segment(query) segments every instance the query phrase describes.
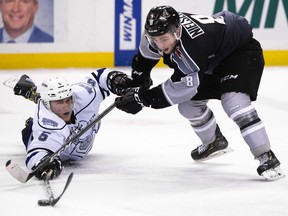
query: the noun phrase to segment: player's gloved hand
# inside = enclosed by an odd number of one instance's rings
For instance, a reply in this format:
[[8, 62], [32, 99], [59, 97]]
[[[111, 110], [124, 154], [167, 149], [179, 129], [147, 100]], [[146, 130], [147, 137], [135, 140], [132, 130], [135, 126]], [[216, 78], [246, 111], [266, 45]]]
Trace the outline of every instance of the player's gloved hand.
[[[135, 55], [132, 60], [132, 65], [131, 63], [132, 70], [131, 77], [132, 75], [133, 83], [133, 87], [138, 87], [142, 86], [146, 88], [147, 89], [149, 89], [150, 85], [151, 87], [153, 83], [150, 77], [151, 66], [148, 63], [146, 64], [145, 58], [141, 57], [141, 55]], [[156, 62], [155, 63], [156, 65]]]
[[135, 114], [142, 110], [142, 107], [146, 106], [150, 106], [149, 105], [148, 101], [144, 99], [145, 89], [146, 88], [141, 87], [137, 87], [135, 88], [131, 88], [126, 90], [125, 95], [124, 93], [121, 97], [117, 97], [115, 100], [115, 104], [117, 108], [128, 113]]
[[144, 88], [149, 89], [149, 87], [153, 85], [153, 82], [151, 78], [150, 77], [150, 73], [146, 72], [141, 72], [134, 70], [132, 70], [133, 87], [144, 86]]
[[132, 78], [126, 74], [122, 72], [118, 71], [112, 71], [108, 74], [107, 85], [108, 87], [111, 92], [120, 96], [121, 95], [125, 92], [126, 89], [132, 87]]
[[28, 99], [34, 102], [35, 103], [37, 103], [40, 98], [40, 96], [36, 91], [37, 88], [33, 81], [30, 78], [30, 77], [24, 74], [25, 75], [22, 75], [20, 79], [16, 84], [13, 90], [15, 95], [20, 95], [27, 99]]
[[[48, 179], [52, 180], [53, 179], [57, 177], [61, 174], [63, 168], [62, 165], [61, 161], [59, 157], [56, 157], [52, 162], [43, 168], [36, 172], [35, 177], [39, 179], [39, 180]], [[44, 157], [43, 157], [39, 163], [32, 168], [32, 170], [33, 170], [50, 156], [48, 155]]]

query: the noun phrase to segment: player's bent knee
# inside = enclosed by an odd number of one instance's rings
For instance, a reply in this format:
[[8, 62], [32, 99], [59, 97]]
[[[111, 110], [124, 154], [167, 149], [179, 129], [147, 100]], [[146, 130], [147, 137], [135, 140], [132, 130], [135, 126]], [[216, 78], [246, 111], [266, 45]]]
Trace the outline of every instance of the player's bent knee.
[[242, 93], [230, 92], [232, 93], [227, 93], [222, 96], [221, 100], [223, 108], [228, 116], [238, 125], [241, 130], [251, 125], [261, 121], [259, 118], [257, 113], [253, 105], [251, 105], [251, 101], [249, 95]]

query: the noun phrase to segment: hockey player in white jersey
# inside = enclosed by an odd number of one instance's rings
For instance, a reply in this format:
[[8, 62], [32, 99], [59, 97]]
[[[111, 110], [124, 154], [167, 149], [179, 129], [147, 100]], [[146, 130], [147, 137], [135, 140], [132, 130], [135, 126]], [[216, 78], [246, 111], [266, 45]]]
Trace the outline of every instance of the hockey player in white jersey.
[[[111, 92], [119, 95], [126, 86], [121, 86], [122, 80], [125, 84], [131, 79], [126, 74], [118, 71], [109, 71], [106, 69], [99, 69], [88, 76], [84, 78], [83, 82], [71, 85], [64, 79], [59, 77], [51, 78], [43, 81], [40, 87], [37, 88], [33, 82], [27, 75], [23, 75], [14, 88], [14, 94], [23, 96], [33, 101], [37, 104], [34, 116], [26, 121], [26, 126], [22, 132], [22, 138], [27, 150], [26, 165], [29, 171], [34, 170], [43, 159], [59, 149], [72, 136], [78, 133], [78, 131], [85, 127], [97, 117], [99, 109], [101, 103]], [[101, 123], [97, 123], [77, 140], [69, 145], [52, 163], [37, 172], [35, 176], [39, 179], [44, 178], [44, 174], [51, 173], [50, 180], [59, 176], [62, 170], [62, 161], [79, 160], [85, 157], [92, 148], [95, 136], [99, 129]]]

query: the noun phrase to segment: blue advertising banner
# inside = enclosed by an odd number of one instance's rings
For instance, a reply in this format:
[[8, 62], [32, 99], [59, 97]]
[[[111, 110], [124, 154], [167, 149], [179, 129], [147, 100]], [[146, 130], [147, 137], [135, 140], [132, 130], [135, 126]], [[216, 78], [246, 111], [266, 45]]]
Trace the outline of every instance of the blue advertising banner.
[[130, 66], [132, 61], [133, 56], [137, 53], [138, 47], [140, 42], [141, 34], [141, 0], [115, 0], [115, 35], [114, 39], [115, 43], [114, 54], [114, 66]]

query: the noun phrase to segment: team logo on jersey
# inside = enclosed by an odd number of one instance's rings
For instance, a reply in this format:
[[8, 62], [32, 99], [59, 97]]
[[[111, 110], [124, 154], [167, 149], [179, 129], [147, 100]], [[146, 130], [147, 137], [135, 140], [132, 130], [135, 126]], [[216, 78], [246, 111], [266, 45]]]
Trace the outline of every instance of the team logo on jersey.
[[[84, 134], [73, 142], [74, 145], [78, 147], [77, 148], [75, 151], [79, 154], [80, 152], [84, 153], [88, 153], [88, 149], [90, 152], [91, 147], [93, 143], [94, 133], [96, 133], [96, 126], [98, 125], [94, 125], [91, 129]], [[86, 121], [82, 120], [80, 122], [71, 128], [70, 129], [70, 136], [72, 137], [79, 133], [83, 128], [87, 127], [88, 123]], [[91, 118], [89, 122], [93, 121], [92, 120]]]
[[58, 125], [58, 123], [57, 122], [50, 119], [44, 118], [42, 120], [43, 125], [49, 125], [53, 127], [57, 127]]
[[190, 36], [193, 39], [203, 34], [204, 34], [204, 32], [202, 28], [198, 25], [189, 17], [182, 13], [179, 13], [180, 22], [181, 24]]
[[94, 135], [93, 136], [93, 131], [91, 131], [90, 134], [83, 139], [79, 140], [79, 144], [78, 142], [77, 144], [79, 148], [79, 150], [87, 150], [91, 145], [93, 141]]

